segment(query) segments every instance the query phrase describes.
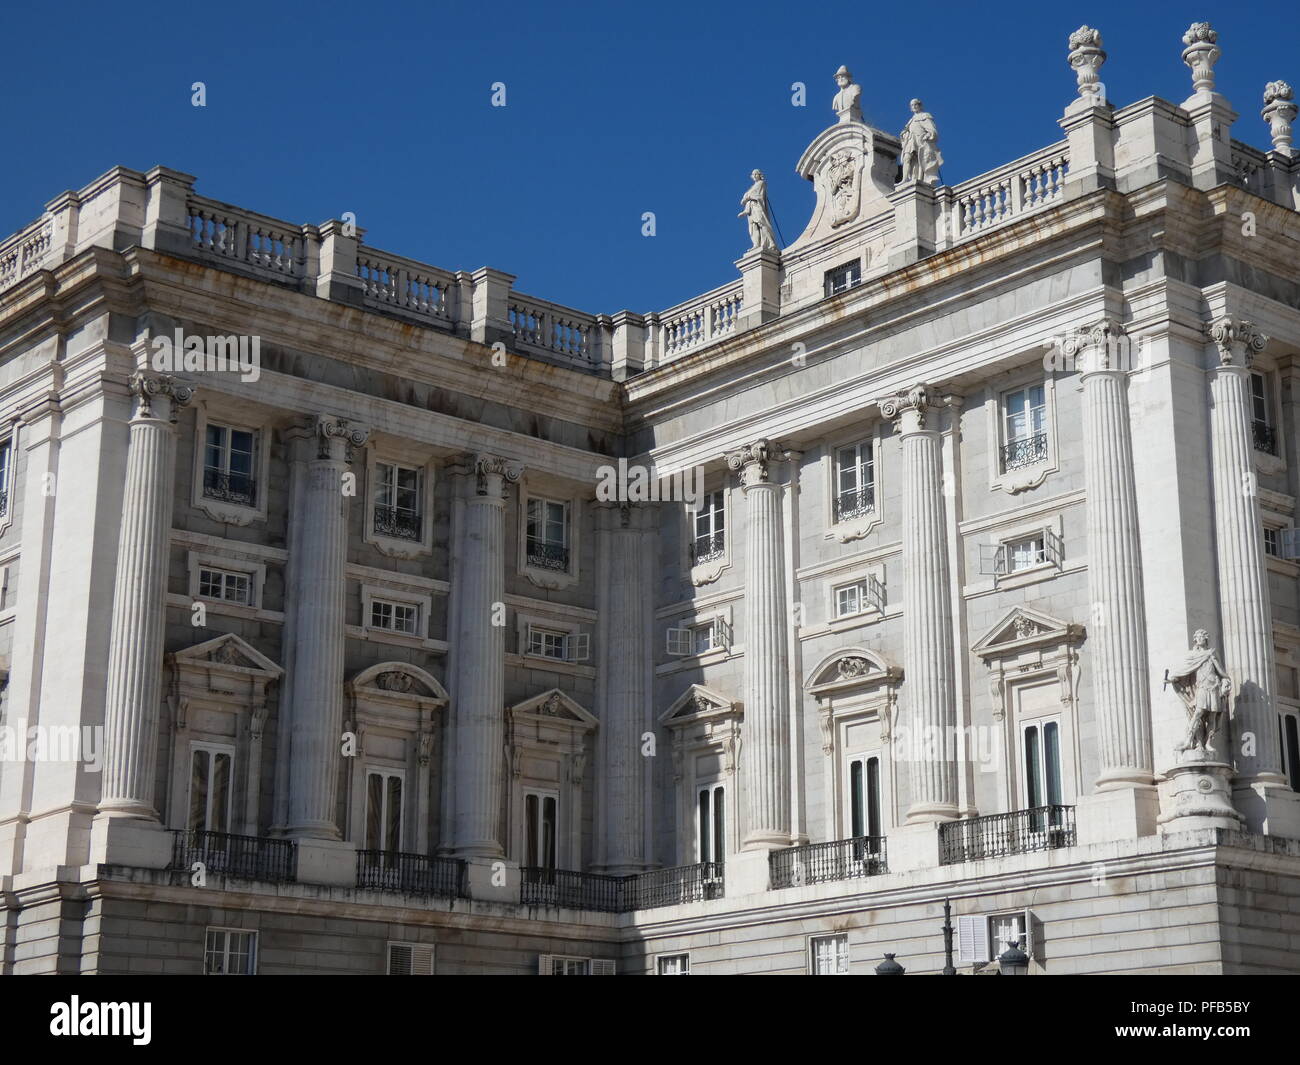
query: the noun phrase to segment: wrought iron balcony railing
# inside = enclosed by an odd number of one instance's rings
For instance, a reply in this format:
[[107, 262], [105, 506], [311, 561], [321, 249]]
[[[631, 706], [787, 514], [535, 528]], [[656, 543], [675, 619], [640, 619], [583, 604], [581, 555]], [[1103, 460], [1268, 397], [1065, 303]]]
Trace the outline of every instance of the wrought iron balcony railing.
[[1253, 433], [1253, 445], [1255, 450], [1276, 456], [1278, 444], [1276, 431], [1266, 423], [1261, 421], [1254, 421], [1252, 425]]
[[391, 891], [409, 895], [455, 898], [468, 898], [465, 861], [404, 852], [373, 850], [357, 851], [357, 888]]
[[250, 507], [256, 505], [256, 484], [249, 475], [224, 473], [210, 468], [204, 470], [203, 485], [203, 497]]
[[422, 534], [422, 523], [420, 515], [396, 507], [377, 504], [374, 508], [373, 527], [376, 534], [419, 542]]
[[288, 882], [296, 880], [297, 864], [296, 846], [293, 841], [198, 830], [179, 830], [173, 832], [174, 839], [171, 869], [191, 871], [196, 862], [203, 864], [207, 873], [267, 882]]
[[529, 867], [522, 869], [521, 901], [526, 905], [541, 905], [615, 913], [669, 906], [724, 897], [724, 863], [706, 862], [697, 864], [619, 876]]
[[955, 821], [940, 825], [940, 864], [949, 864], [1073, 846], [1076, 840], [1075, 807], [1062, 805], [1047, 805], [1024, 810]]
[[852, 838], [783, 849], [769, 854], [769, 876], [772, 889], [777, 889], [846, 880], [887, 873], [886, 840], [884, 836], [862, 836]]
[[1047, 437], [1046, 431], [1010, 441], [1001, 448], [1002, 467], [1005, 472], [1030, 466], [1046, 460], [1048, 456]]
[[5, 490], [0, 490], [0, 515], [8, 514], [8, 492]]
[[529, 538], [526, 546], [527, 564], [531, 566], [563, 572], [568, 570], [570, 555], [568, 546], [533, 539]]
[[698, 536], [692, 541], [690, 549], [692, 564], [697, 565], [706, 563], [725, 556], [726, 542], [725, 532], [719, 532], [710, 535]]
[[867, 515], [875, 510], [874, 485], [868, 485], [856, 491], [840, 492], [834, 500], [834, 518], [836, 522], [848, 521]]

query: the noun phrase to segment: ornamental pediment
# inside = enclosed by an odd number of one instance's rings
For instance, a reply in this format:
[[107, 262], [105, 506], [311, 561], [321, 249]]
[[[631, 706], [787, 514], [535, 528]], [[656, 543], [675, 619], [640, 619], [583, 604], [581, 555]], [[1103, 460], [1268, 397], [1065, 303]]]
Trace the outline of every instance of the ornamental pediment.
[[384, 662], [371, 666], [354, 676], [348, 685], [352, 692], [382, 699], [401, 701], [431, 701], [439, 705], [445, 705], [450, 697], [436, 678], [418, 666], [402, 662]]
[[897, 685], [902, 679], [902, 670], [875, 651], [858, 647], [840, 648], [822, 660], [811, 672], [805, 687], [815, 694], [879, 684]]
[[671, 727], [732, 714], [740, 716], [743, 704], [701, 684], [692, 684], [676, 699], [659, 719], [661, 724]]
[[245, 672], [264, 675], [267, 679], [278, 678], [284, 673], [282, 668], [235, 634], [227, 633], [176, 652], [171, 657], [176, 667], [183, 671], [211, 671], [212, 667], [227, 667], [233, 672]]
[[1081, 642], [1085, 635], [1084, 627], [1078, 623], [1067, 622], [1036, 610], [1021, 606], [1012, 609], [987, 631], [985, 635], [971, 647], [976, 656], [987, 658], [1018, 652], [1025, 649]]
[[588, 729], [594, 729], [598, 724], [598, 719], [569, 695], [557, 689], [551, 689], [508, 708], [510, 716], [527, 715], [560, 724]]

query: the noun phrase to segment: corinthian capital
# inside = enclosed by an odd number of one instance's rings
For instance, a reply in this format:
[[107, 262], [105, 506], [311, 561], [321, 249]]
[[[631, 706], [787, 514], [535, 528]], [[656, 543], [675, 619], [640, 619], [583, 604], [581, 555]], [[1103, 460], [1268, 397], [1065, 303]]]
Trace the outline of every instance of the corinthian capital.
[[476, 495], [500, 494], [505, 482], [513, 483], [519, 480], [523, 471], [522, 466], [510, 462], [503, 457], [479, 453], [473, 457], [473, 467], [476, 478]]
[[195, 393], [192, 387], [176, 383], [172, 377], [145, 371], [137, 371], [130, 378], [130, 390], [136, 398], [136, 408], [135, 417], [140, 418], [154, 418], [153, 402], [156, 397], [164, 397], [168, 402], [168, 417], [174, 423], [177, 419], [178, 409], [189, 403]]
[[1224, 315], [1207, 325], [1208, 334], [1218, 348], [1221, 364], [1248, 367], [1254, 355], [1263, 351], [1268, 341], [1267, 337], [1250, 322], [1233, 315]]
[[327, 415], [318, 415], [316, 419], [316, 434], [319, 446], [318, 455], [320, 459], [336, 458], [338, 453], [335, 442], [341, 442], [344, 450], [344, 461], [352, 462], [353, 449], [363, 446], [368, 439], [369, 429], [351, 422], [346, 419]]
[[883, 416], [891, 420], [901, 429], [914, 431], [926, 429], [928, 421], [933, 423], [933, 415], [940, 411], [944, 404], [938, 391], [924, 383], [917, 383], [905, 392], [896, 394], [879, 401], [879, 407]]
[[771, 483], [769, 463], [786, 457], [786, 452], [773, 442], [764, 438], [760, 438], [739, 448], [735, 451], [727, 453], [725, 460], [729, 469], [739, 473], [743, 487], [747, 488], [755, 485]]

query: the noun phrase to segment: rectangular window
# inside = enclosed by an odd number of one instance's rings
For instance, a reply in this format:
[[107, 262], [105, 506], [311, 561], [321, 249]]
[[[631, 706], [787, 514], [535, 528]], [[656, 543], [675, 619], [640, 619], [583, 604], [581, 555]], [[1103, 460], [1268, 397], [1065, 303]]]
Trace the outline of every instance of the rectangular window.
[[693, 522], [694, 526], [691, 549], [692, 563], [699, 565], [725, 556], [726, 542], [724, 494], [721, 490], [706, 494], [694, 515]]
[[251, 605], [251, 578], [249, 574], [206, 567], [200, 567], [199, 572], [199, 586], [198, 595], [202, 598], [231, 602], [243, 605]]
[[699, 862], [724, 862], [726, 850], [725, 809], [725, 785], [717, 784], [704, 787], [699, 790], [697, 798], [698, 827], [697, 858]]
[[689, 957], [688, 953], [677, 954], [660, 956], [657, 960], [657, 975], [690, 975]]
[[419, 606], [412, 604], [373, 598], [371, 605], [370, 628], [410, 635], [419, 635]]
[[229, 833], [230, 827], [234, 752], [228, 748], [197, 746], [191, 749], [191, 768], [188, 828], [194, 831]]
[[10, 470], [12, 458], [12, 440], [6, 440], [0, 443], [0, 515], [8, 514], [9, 510], [10, 480]]
[[376, 462], [375, 467], [376, 480], [373, 519], [374, 532], [381, 535], [410, 540], [419, 541], [422, 535], [421, 506], [421, 472], [418, 468], [387, 462]]
[[1300, 712], [1293, 710], [1286, 710], [1279, 715], [1280, 737], [1282, 749], [1282, 767], [1292, 790], [1300, 792]]
[[256, 443], [256, 434], [252, 431], [220, 425], [209, 424], [206, 430], [203, 490], [205, 497], [250, 507], [256, 505], [256, 486], [254, 478]]
[[1008, 561], [1007, 570], [1012, 573], [1035, 567], [1047, 561], [1044, 537], [1039, 535], [1014, 541], [1006, 544]]
[[877, 854], [879, 850], [882, 833], [880, 758], [874, 755], [860, 755], [851, 757], [849, 767], [849, 826], [850, 838], [860, 840], [865, 838], [866, 842], [859, 848], [855, 848], [855, 857], [860, 858], [865, 854]]
[[[1025, 725], [1022, 731], [1025, 809], [1032, 810], [1044, 807], [1059, 807], [1062, 803], [1060, 748], [1060, 726], [1057, 720], [1046, 719]], [[1058, 809], [1047, 813], [1034, 815], [1030, 823], [1032, 831], [1044, 831], [1059, 824], [1061, 814]]]
[[403, 808], [402, 803], [403, 774], [396, 770], [368, 770], [367, 775], [367, 799], [365, 849], [397, 853], [402, 851], [401, 838]]
[[550, 959], [551, 965], [551, 975], [591, 975], [591, 959], [562, 957], [553, 957]]
[[835, 457], [835, 482], [834, 521], [838, 523], [859, 518], [875, 510], [874, 458], [873, 445], [870, 441], [836, 449]]
[[861, 259], [856, 259], [851, 262], [826, 272], [824, 276], [825, 293], [828, 297], [850, 289], [861, 283]]
[[667, 629], [667, 652], [670, 656], [683, 657], [705, 654], [711, 651], [727, 649], [731, 643], [731, 628], [723, 618], [719, 617], [688, 626]]
[[1046, 405], [1044, 385], [1033, 385], [1007, 393], [1003, 396], [1004, 418], [1004, 442], [1002, 448], [1003, 472], [1034, 465], [1047, 459]]
[[993, 956], [992, 960], [1008, 949], [1011, 942], [1016, 941], [1022, 951], [1029, 955], [1031, 946], [1026, 928], [1026, 914], [1022, 911], [1009, 914], [995, 915], [988, 917], [988, 941], [989, 949]]
[[209, 975], [253, 975], [256, 971], [256, 932], [208, 928], [205, 935], [204, 974]]
[[1279, 553], [1278, 546], [1278, 534], [1279, 530], [1273, 528], [1263, 527], [1263, 547], [1266, 554], [1273, 557], [1277, 557]]
[[434, 946], [425, 944], [399, 943], [388, 943], [388, 975], [432, 975], [434, 971]]
[[525, 826], [526, 868], [553, 870], [557, 868], [557, 843], [558, 799], [554, 793], [528, 791], [524, 794], [525, 816]]
[[863, 611], [864, 605], [863, 587], [861, 583], [835, 588], [836, 600], [836, 617], [842, 617], [852, 616]]
[[810, 950], [813, 975], [849, 975], [849, 951], [847, 934], [836, 935], [813, 937], [810, 942]]
[[567, 571], [569, 567], [569, 509], [567, 503], [535, 498], [530, 498], [527, 505], [526, 551], [528, 565], [559, 571]]
[[529, 625], [528, 630], [528, 654], [558, 660], [567, 660], [566, 645], [568, 633]]

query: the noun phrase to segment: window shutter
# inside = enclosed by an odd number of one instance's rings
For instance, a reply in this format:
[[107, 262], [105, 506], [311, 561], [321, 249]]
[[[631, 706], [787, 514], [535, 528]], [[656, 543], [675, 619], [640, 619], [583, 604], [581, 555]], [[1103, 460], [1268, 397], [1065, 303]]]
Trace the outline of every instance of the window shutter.
[[693, 634], [689, 628], [668, 628], [667, 633], [667, 654], [671, 656], [680, 657], [688, 656], [692, 651], [692, 644]]
[[429, 945], [405, 944], [393, 944], [389, 944], [388, 975], [433, 975], [434, 948]]
[[989, 961], [988, 936], [988, 924], [985, 916], [958, 916], [957, 921], [958, 964], [972, 964]]
[[868, 601], [878, 613], [883, 613], [885, 604], [885, 588], [882, 582], [869, 574], [865, 583], [865, 594]]
[[567, 660], [573, 662], [587, 661], [589, 657], [589, 633], [571, 633], [565, 637], [565, 652]]
[[590, 975], [615, 975], [615, 961], [611, 959], [601, 959], [593, 958], [590, 962]]
[[1295, 528], [1278, 529], [1278, 556], [1285, 559], [1296, 559], [1300, 557], [1300, 531]]
[[729, 650], [732, 645], [732, 630], [730, 625], [722, 617], [714, 619], [715, 637], [717, 643]]
[[1044, 533], [1044, 542], [1047, 561], [1059, 566], [1063, 559], [1063, 539], [1047, 528]]
[[980, 565], [979, 572], [984, 575], [1004, 575], [1006, 571], [1007, 555], [1006, 545], [1000, 544], [980, 544]]
[[554, 956], [549, 954], [540, 954], [538, 960], [538, 975], [554, 975], [553, 962]]

